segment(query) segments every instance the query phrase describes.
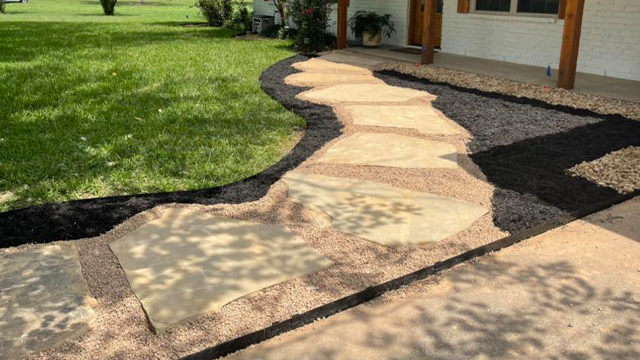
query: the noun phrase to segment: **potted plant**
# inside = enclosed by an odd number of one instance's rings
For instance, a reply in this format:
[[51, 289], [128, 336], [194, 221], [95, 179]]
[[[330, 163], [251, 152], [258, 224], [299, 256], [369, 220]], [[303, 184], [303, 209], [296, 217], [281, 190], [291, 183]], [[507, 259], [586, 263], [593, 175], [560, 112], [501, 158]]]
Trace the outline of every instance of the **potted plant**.
[[382, 36], [390, 37], [395, 31], [394, 24], [391, 20], [391, 14], [379, 15], [374, 12], [362, 10], [358, 10], [349, 20], [349, 26], [353, 34], [359, 39], [361, 39], [364, 46], [379, 46], [382, 40]]

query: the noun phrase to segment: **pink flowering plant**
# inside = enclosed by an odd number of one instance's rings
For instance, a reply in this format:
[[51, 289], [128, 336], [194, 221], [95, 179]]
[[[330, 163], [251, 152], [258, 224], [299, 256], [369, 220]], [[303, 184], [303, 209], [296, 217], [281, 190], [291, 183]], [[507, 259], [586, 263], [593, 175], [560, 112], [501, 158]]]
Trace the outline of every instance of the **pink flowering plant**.
[[291, 18], [298, 28], [298, 33], [296, 37], [296, 44], [298, 51], [307, 54], [311, 54], [325, 49], [330, 45], [331, 37], [328, 33], [327, 29], [331, 12], [331, 6], [336, 3], [336, 0], [293, 0], [290, 9]]

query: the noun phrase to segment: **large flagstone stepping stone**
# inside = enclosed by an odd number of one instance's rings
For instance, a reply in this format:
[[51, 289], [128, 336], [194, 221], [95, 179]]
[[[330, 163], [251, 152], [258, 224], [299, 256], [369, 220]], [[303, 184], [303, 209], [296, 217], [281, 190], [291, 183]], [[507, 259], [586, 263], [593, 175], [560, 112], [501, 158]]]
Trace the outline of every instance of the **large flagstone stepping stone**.
[[411, 128], [425, 134], [450, 135], [456, 134], [459, 132], [451, 126], [430, 106], [425, 105], [421, 106], [396, 106], [374, 105], [351, 105], [344, 107], [355, 124], [359, 125], [402, 128]]
[[333, 177], [291, 172], [283, 178], [289, 189], [289, 195], [292, 199], [317, 212], [320, 219], [319, 223], [326, 226], [330, 225], [338, 231], [355, 235], [387, 246], [415, 246], [421, 243], [442, 240], [467, 228], [476, 220], [485, 214], [487, 210], [475, 204], [425, 193], [401, 189], [382, 184]]
[[91, 328], [95, 315], [90, 306], [95, 300], [90, 297], [86, 282], [83, 278], [76, 248], [70, 244], [44, 246], [0, 256], [0, 359], [23, 358], [27, 353], [45, 350], [86, 332]]
[[431, 141], [401, 135], [384, 133], [357, 133], [340, 140], [329, 148], [319, 161], [323, 163], [382, 166], [404, 168], [457, 168], [457, 150], [454, 145], [448, 143]]
[[321, 59], [337, 63], [343, 63], [352, 65], [360, 67], [375, 67], [382, 64], [386, 61], [385, 59], [368, 56], [364, 55], [354, 54], [347, 54], [339, 52], [323, 54], [320, 58]]
[[327, 73], [334, 73], [368, 75], [372, 75], [372, 71], [368, 69], [356, 66], [338, 63], [318, 58], [313, 58], [306, 61], [296, 63], [291, 66], [304, 72]]
[[397, 87], [384, 84], [342, 84], [320, 89], [314, 89], [303, 92], [298, 95], [299, 98], [313, 102], [327, 104], [356, 103], [399, 103], [421, 98], [427, 100], [432, 100], [436, 98], [429, 93], [407, 88]]
[[378, 79], [371, 75], [357, 74], [323, 73], [307, 72], [303, 72], [290, 75], [285, 78], [285, 83], [294, 86], [323, 86], [339, 84], [367, 83], [376, 84], [384, 84], [382, 80]]
[[155, 331], [160, 332], [172, 324], [193, 316], [218, 310], [230, 301], [275, 284], [307, 274], [333, 264], [330, 260], [320, 255], [283, 225], [275, 224], [264, 224], [215, 216], [190, 209], [172, 208], [165, 211], [160, 217], [145, 224], [110, 245], [125, 272], [133, 291], [141, 302]]

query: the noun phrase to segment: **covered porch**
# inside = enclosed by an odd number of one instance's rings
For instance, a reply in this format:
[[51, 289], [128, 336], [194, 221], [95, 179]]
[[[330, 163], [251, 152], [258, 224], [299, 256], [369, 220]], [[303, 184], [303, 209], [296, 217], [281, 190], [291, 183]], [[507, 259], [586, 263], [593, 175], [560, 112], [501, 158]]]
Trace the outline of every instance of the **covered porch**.
[[[561, 20], [561, 33], [554, 34], [553, 38], [562, 45], [558, 53], [559, 62], [550, 66], [559, 70], [552, 72], [551, 76], [546, 76], [546, 68], [475, 58], [467, 58], [463, 56], [440, 53], [435, 49], [439, 45], [440, 37], [436, 8], [438, 0], [424, 0], [423, 10], [419, 13], [420, 22], [419, 33], [413, 34], [411, 29], [409, 39], [414, 38], [415, 49], [415, 53], [402, 54], [388, 48], [375, 49], [375, 55], [399, 60], [428, 65], [433, 64], [459, 70], [504, 78], [517, 81], [567, 89], [575, 89], [580, 92], [634, 101], [638, 101], [638, 82], [583, 73], [578, 73], [577, 63], [580, 52], [580, 41], [582, 29], [582, 21], [586, 0], [559, 0], [558, 13], [551, 16]], [[347, 14], [350, 4], [350, 0], [338, 0], [338, 16], [337, 23], [338, 49], [347, 49]], [[469, 14], [474, 3], [469, 0], [457, 0], [457, 8], [449, 9], [460, 14]], [[368, 55], [373, 55], [369, 49], [356, 49], [349, 50], [363, 53], [369, 51]], [[484, 26], [490, 28], [493, 24], [485, 22]]]
[[[558, 75], [556, 70], [552, 71], [551, 76], [547, 76], [545, 68], [499, 61], [435, 52], [433, 65], [440, 67], [472, 73], [501, 78], [514, 81], [552, 87], [556, 85]], [[574, 91], [580, 93], [636, 102], [640, 103], [640, 82], [577, 72], [576, 75]], [[365, 64], [370, 66], [387, 61], [398, 61], [416, 64], [421, 63], [421, 56], [420, 49], [405, 49], [388, 46], [383, 46], [378, 48], [350, 47], [337, 52], [347, 55], [357, 55]]]

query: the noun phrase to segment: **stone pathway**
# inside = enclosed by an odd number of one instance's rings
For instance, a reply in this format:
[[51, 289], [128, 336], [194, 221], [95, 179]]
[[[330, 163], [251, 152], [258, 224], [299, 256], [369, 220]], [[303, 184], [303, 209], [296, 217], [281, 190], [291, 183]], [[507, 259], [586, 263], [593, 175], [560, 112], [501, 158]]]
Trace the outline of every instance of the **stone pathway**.
[[275, 224], [263, 224], [218, 217], [188, 209], [173, 208], [165, 211], [160, 218], [150, 221], [110, 245], [125, 272], [133, 290], [141, 302], [154, 329], [158, 332], [163, 330], [170, 325], [199, 314], [217, 311], [228, 302], [258, 290], [317, 270], [332, 265], [330, 260], [318, 254], [283, 225]]
[[94, 321], [94, 313], [90, 306], [94, 301], [89, 295], [86, 283], [81, 273], [81, 268], [75, 246], [71, 244], [58, 244], [12, 252], [0, 256], [0, 358], [5, 359], [21, 358], [27, 353], [39, 351], [54, 346], [88, 331]]
[[386, 295], [383, 299], [367, 303], [229, 356], [227, 360], [362, 359], [374, 360], [417, 359], [639, 359], [640, 353], [640, 197], [630, 201], [530, 239], [522, 243], [451, 270], [428, 282], [418, 283]]
[[[285, 225], [277, 205], [260, 214], [253, 203], [240, 204], [247, 212], [240, 218], [260, 220], [256, 222], [228, 217], [224, 211], [214, 216], [204, 208], [162, 207], [141, 215], [102, 237], [103, 250], [98, 241], [84, 249], [102, 255], [106, 266], [111, 262], [110, 276], [118, 279], [95, 279], [102, 270], [90, 266], [91, 282], [105, 298], [119, 298], [105, 289], [111, 280], [137, 304], [129, 289], [133, 291], [154, 331], [159, 332], [186, 319], [203, 314], [220, 311], [226, 304], [283, 282], [292, 283], [300, 279], [297, 290], [279, 290], [278, 298], [288, 298], [298, 312], [346, 294], [416, 269], [427, 261], [437, 261], [433, 248], [415, 249], [453, 236], [471, 227], [489, 211], [484, 206], [449, 196], [408, 189], [372, 181], [362, 181], [336, 174], [308, 174], [304, 165], [288, 173], [274, 188], [282, 187], [282, 196], [292, 207], [295, 220]], [[335, 54], [298, 63], [293, 66], [303, 71], [284, 79], [287, 84], [311, 88], [298, 95], [301, 99], [330, 106], [347, 127], [344, 135], [307, 161], [320, 166], [356, 168], [379, 168], [401, 180], [407, 171], [424, 171], [436, 181], [453, 180], [456, 185], [473, 177], [460, 168], [456, 145], [465, 132], [430, 105], [436, 97], [426, 92], [386, 85], [365, 67], [355, 65], [358, 59]], [[89, 329], [93, 315], [86, 299], [87, 293], [73, 245], [56, 245], [25, 251], [24, 257], [11, 255], [1, 263], [0, 325], [2, 353], [17, 354], [44, 349]], [[245, 322], [233, 328], [228, 319], [215, 336], [229, 337], [228, 328], [235, 334], [244, 328]], [[99, 349], [109, 336], [99, 334], [92, 337], [88, 347]], [[108, 315], [101, 320], [122, 326], [121, 319]], [[5, 271], [20, 266], [40, 273]], [[259, 316], [254, 316], [245, 327], [259, 326]], [[328, 227], [343, 234], [325, 238]], [[265, 304], [269, 321], [276, 305]], [[112, 304], [100, 309], [131, 310]], [[361, 265], [352, 269], [344, 263], [352, 261]], [[336, 244], [359, 253], [337, 250]], [[138, 336], [147, 336], [147, 322]], [[244, 321], [247, 310], [234, 321]], [[32, 294], [47, 293], [36, 300]], [[313, 221], [306, 221], [307, 212], [312, 215]], [[315, 294], [319, 285], [325, 289]]]
[[309, 208], [317, 211], [320, 225], [330, 226], [339, 231], [348, 233], [389, 246], [415, 246], [421, 243], [440, 240], [465, 229], [486, 212], [485, 208], [462, 201], [419, 192], [396, 188], [383, 184], [292, 172], [283, 177], [289, 188], [289, 196]]
[[429, 141], [401, 135], [377, 133], [357, 133], [339, 141], [329, 148], [319, 161], [329, 163], [359, 165], [372, 165], [403, 168], [445, 168], [454, 169], [458, 168], [457, 159], [457, 151], [454, 145], [448, 143]]

